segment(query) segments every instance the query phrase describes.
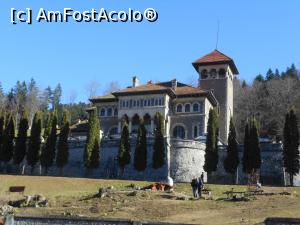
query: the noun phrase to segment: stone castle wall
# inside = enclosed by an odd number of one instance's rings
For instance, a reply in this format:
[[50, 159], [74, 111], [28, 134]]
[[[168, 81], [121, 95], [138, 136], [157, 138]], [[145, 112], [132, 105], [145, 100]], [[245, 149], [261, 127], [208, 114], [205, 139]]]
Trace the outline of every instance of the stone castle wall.
[[[280, 144], [274, 144], [268, 143], [260, 145], [261, 151], [261, 157], [262, 161], [260, 173], [260, 180], [262, 184], [267, 185], [284, 185], [284, 176], [282, 156], [282, 148]], [[227, 173], [226, 172], [223, 166], [223, 162], [226, 156], [226, 146], [219, 146], [219, 160], [217, 172], [213, 173], [209, 178], [208, 182], [213, 183], [225, 184], [229, 184], [233, 182], [233, 176]], [[243, 152], [243, 146], [239, 145], [238, 147], [240, 163], [238, 169], [238, 180], [239, 184], [247, 184], [247, 176], [243, 172], [242, 164]]]
[[[190, 182], [194, 176], [200, 176], [203, 171], [205, 148], [205, 144], [197, 141], [176, 139], [166, 140], [166, 163], [161, 169], [152, 169], [153, 142], [153, 138], [148, 138], [147, 159], [147, 168], [144, 172], [139, 172], [134, 169], [133, 165], [135, 146], [135, 138], [131, 142], [131, 164], [126, 167], [123, 175], [121, 176], [118, 165], [117, 159], [119, 144], [119, 140], [111, 140], [107, 139], [102, 141], [100, 155], [100, 166], [91, 173], [87, 174], [83, 161], [84, 142], [77, 142], [73, 141], [69, 143], [70, 147], [69, 156], [69, 163], [65, 166], [63, 176], [76, 177], [111, 178], [116, 178], [138, 180], [160, 181], [165, 179], [168, 175], [178, 182]], [[282, 148], [280, 144], [261, 144], [261, 150], [262, 164], [260, 172], [260, 178], [263, 185], [284, 185], [284, 180], [288, 180], [283, 170], [282, 153]], [[207, 177], [205, 172], [205, 181], [212, 183], [228, 184], [233, 182], [233, 177], [225, 172], [223, 166], [223, 162], [226, 155], [226, 146], [219, 146], [219, 159], [218, 170]], [[242, 164], [243, 146], [239, 145], [240, 164], [238, 170], [238, 179], [240, 184], [245, 184], [247, 180], [246, 176], [242, 171]], [[54, 166], [49, 169], [48, 175], [59, 176], [63, 174]], [[300, 186], [300, 175], [295, 177], [295, 184]], [[40, 174], [40, 168], [38, 165], [33, 173], [37, 175]], [[30, 168], [26, 166], [25, 174], [31, 174]], [[7, 172], [18, 172], [11, 169]], [[13, 168], [12, 164], [10, 167]]]

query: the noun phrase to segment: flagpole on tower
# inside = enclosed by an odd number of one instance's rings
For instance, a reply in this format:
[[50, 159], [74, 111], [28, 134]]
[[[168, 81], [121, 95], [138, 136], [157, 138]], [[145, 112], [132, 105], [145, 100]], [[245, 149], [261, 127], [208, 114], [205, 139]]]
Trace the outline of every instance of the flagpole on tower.
[[218, 49], [219, 35], [219, 31], [220, 23], [218, 19], [218, 21], [217, 25], [218, 23], [217, 28], [217, 32], [216, 45], [215, 49], [217, 50]]

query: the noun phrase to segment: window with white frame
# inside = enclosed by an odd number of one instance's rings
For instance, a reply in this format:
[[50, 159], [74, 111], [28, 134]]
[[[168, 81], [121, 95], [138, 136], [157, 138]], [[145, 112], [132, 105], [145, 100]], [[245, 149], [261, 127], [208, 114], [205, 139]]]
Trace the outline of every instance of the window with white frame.
[[184, 127], [180, 125], [178, 125], [174, 127], [173, 132], [173, 136], [174, 138], [185, 139], [186, 135], [186, 132]]
[[179, 113], [183, 112], [182, 111], [182, 107], [183, 108], [182, 104], [178, 104], [176, 108], [176, 112]]
[[107, 112], [107, 116], [110, 117], [112, 116], [112, 108], [108, 108]]
[[199, 103], [194, 103], [193, 106], [193, 112], [199, 112], [200, 111], [199, 108]]
[[190, 112], [191, 106], [190, 104], [186, 104], [185, 107], [185, 112]]
[[105, 113], [106, 111], [103, 107], [100, 111], [100, 116], [103, 117], [105, 116]]

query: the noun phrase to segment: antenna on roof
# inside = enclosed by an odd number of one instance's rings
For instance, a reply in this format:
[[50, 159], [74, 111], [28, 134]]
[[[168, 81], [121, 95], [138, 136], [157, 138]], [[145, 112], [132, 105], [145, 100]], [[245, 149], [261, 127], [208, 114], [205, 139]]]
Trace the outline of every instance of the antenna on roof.
[[219, 27], [220, 23], [218, 19], [217, 33], [216, 44], [215, 50], [216, 49], [217, 51], [218, 47], [219, 35]]

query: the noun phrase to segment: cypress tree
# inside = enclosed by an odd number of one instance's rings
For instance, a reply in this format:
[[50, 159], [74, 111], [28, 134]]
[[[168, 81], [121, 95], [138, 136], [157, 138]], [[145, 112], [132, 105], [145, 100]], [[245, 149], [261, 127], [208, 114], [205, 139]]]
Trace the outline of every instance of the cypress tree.
[[13, 160], [15, 165], [20, 165], [23, 161], [25, 157], [27, 150], [27, 134], [29, 126], [28, 112], [24, 111], [20, 120], [18, 128], [18, 133], [16, 141], [15, 152], [14, 150]]
[[250, 132], [250, 146], [251, 152], [250, 156], [251, 160], [251, 168], [254, 173], [255, 173], [260, 169], [261, 165], [261, 155], [259, 143], [258, 125], [256, 120], [253, 116], [251, 123]]
[[147, 142], [146, 133], [147, 133], [146, 129], [144, 125], [144, 121], [142, 120], [140, 120], [140, 124], [139, 126], [137, 138], [137, 142], [134, 157], [134, 168], [138, 171], [142, 171], [146, 169], [147, 167]]
[[233, 176], [233, 182], [234, 180], [234, 174], [236, 173], [238, 165], [239, 165], [239, 159], [237, 142], [236, 137], [236, 132], [232, 117], [231, 117], [230, 121], [230, 125], [228, 138], [227, 155], [224, 161], [224, 168], [226, 172], [232, 174]]
[[84, 153], [84, 159], [85, 167], [86, 167], [88, 171], [97, 168], [99, 165], [100, 156], [99, 158], [100, 139], [100, 124], [99, 119], [97, 115], [97, 110], [95, 109], [90, 112], [89, 120], [87, 140]]
[[63, 167], [68, 163], [69, 153], [69, 149], [68, 140], [70, 129], [70, 118], [69, 113], [68, 111], [64, 111], [63, 116], [63, 122], [61, 126], [57, 148], [57, 152], [56, 163], [57, 167], [60, 168], [61, 172], [61, 175], [63, 172]]
[[[3, 142], [4, 130], [5, 126], [4, 128], [5, 122], [5, 114], [2, 112], [0, 112], [0, 154], [1, 154], [1, 150]], [[1, 159], [1, 155], [0, 156]]]
[[249, 175], [254, 176], [261, 166], [261, 155], [259, 143], [258, 126], [255, 118], [253, 117], [248, 124], [248, 121], [245, 128], [245, 130], [244, 149], [243, 162], [243, 171]]
[[163, 166], [165, 162], [165, 150], [164, 131], [164, 119], [161, 113], [157, 113], [155, 117], [156, 126], [155, 133], [155, 137], [153, 149], [153, 158], [152, 167], [155, 169], [157, 169]]
[[122, 175], [124, 172], [125, 166], [129, 164], [130, 164], [131, 158], [131, 149], [129, 137], [129, 132], [128, 125], [126, 121], [124, 121], [124, 125], [122, 131], [120, 142], [119, 150], [118, 154], [118, 158], [119, 166], [121, 169]]
[[205, 157], [204, 170], [209, 173], [210, 173], [217, 170], [218, 160], [218, 130], [219, 132], [218, 124], [218, 120], [217, 113], [215, 109], [210, 109], [209, 113], [209, 117], [207, 127], [206, 147], [205, 152]]
[[5, 126], [3, 138], [3, 141], [0, 154], [1, 157], [0, 160], [6, 164], [12, 159], [13, 155], [14, 147], [15, 129], [15, 124], [14, 119], [12, 115], [8, 115]]
[[34, 116], [34, 117], [31, 129], [28, 147], [28, 150], [26, 156], [27, 163], [31, 168], [31, 173], [33, 173], [35, 166], [38, 163], [39, 159], [40, 152], [41, 146], [41, 141], [42, 121], [42, 113], [40, 112], [36, 112]]
[[243, 163], [243, 171], [244, 173], [248, 173], [250, 172], [249, 157], [249, 123], [248, 120], [245, 126], [244, 139], [244, 144], [243, 161], [242, 159]]
[[299, 173], [300, 168], [299, 153], [299, 134], [297, 118], [293, 109], [291, 109], [289, 113], [286, 116], [284, 128], [284, 132], [283, 137], [284, 135], [283, 150], [283, 161], [286, 172], [289, 174], [290, 181], [290, 185], [293, 186], [294, 185], [293, 180], [294, 176], [298, 173]]
[[41, 161], [41, 166], [45, 168], [45, 174], [49, 173], [48, 172], [49, 166], [50, 168], [53, 164], [55, 157], [56, 153], [57, 129], [57, 116], [55, 111], [53, 111], [50, 116], [49, 114], [48, 126], [50, 126], [46, 128], [47, 132], [49, 132], [45, 138], [46, 138], [45, 143], [45, 144], [42, 149], [40, 161]]

